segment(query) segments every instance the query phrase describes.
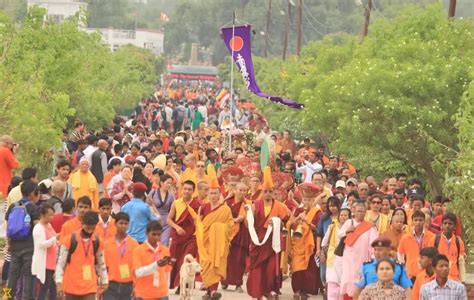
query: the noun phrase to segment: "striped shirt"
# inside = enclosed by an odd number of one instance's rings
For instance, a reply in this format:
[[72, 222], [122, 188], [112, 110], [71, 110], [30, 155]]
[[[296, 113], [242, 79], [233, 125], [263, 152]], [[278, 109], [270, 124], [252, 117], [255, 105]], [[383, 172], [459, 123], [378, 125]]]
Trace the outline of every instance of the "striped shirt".
[[420, 294], [420, 299], [423, 300], [467, 300], [467, 293], [464, 285], [459, 282], [454, 281], [449, 279], [443, 287], [439, 286], [438, 281], [437, 283], [436, 279], [422, 286]]

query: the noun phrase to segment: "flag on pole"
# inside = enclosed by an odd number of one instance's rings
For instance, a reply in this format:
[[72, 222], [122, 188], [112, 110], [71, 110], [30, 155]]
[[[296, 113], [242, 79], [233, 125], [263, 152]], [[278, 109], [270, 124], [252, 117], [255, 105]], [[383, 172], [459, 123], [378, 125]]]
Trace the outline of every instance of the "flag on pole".
[[251, 25], [245, 25], [243, 26], [239, 26], [222, 28], [223, 39], [228, 50], [233, 57], [233, 59], [239, 70], [248, 90], [258, 96], [283, 105], [287, 106], [291, 108], [300, 109], [304, 108], [304, 105], [292, 100], [266, 94], [261, 91], [256, 81], [254, 71], [251, 49]]
[[170, 20], [168, 16], [163, 12], [161, 12], [160, 15], [160, 20], [163, 22], [169, 22]]

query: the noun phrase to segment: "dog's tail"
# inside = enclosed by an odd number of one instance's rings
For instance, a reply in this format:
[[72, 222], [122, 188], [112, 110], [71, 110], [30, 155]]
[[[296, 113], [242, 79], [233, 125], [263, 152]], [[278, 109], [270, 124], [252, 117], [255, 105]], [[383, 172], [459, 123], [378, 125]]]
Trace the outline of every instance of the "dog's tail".
[[195, 261], [195, 259], [191, 254], [187, 254], [184, 258], [184, 262], [190, 263], [191, 262]]

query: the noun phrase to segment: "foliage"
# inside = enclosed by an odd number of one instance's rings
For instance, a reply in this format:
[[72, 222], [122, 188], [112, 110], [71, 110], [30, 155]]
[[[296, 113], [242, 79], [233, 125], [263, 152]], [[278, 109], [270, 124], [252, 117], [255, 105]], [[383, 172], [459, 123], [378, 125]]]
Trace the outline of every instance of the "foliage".
[[44, 10], [33, 6], [20, 26], [15, 26], [4, 14], [0, 18], [0, 53], [2, 53], [0, 68], [0, 133], [10, 133], [21, 145], [21, 160], [24, 165], [39, 165], [41, 168], [46, 161], [41, 159], [51, 146], [58, 145], [61, 131], [76, 118], [83, 120], [92, 131], [109, 123], [117, 111], [134, 106], [139, 99], [151, 93], [157, 80], [157, 61], [153, 54], [145, 50], [131, 47], [127, 47], [113, 54], [102, 43], [99, 34], [90, 35], [78, 30], [77, 20], [73, 19], [59, 25], [44, 22]]
[[[470, 243], [474, 242], [474, 221], [472, 217], [474, 210], [474, 81], [471, 81], [469, 87], [464, 94], [460, 104], [458, 112], [456, 115], [456, 126], [459, 131], [458, 135], [459, 143], [459, 153], [456, 159], [449, 165], [448, 172], [446, 172], [445, 189], [446, 195], [454, 199], [454, 211], [460, 216], [463, 221], [464, 232], [467, 240]], [[471, 72], [471, 78], [474, 77], [474, 72]]]
[[264, 91], [288, 97], [304, 103], [307, 108], [301, 112], [289, 111], [278, 106], [265, 104], [262, 108], [271, 121], [288, 120], [302, 120], [305, 135], [320, 133], [328, 139], [333, 152], [344, 154], [354, 159], [363, 172], [378, 174], [400, 170], [410, 170], [428, 179], [433, 194], [440, 194], [442, 177], [449, 162], [455, 158], [458, 147], [457, 133], [453, 117], [459, 109], [461, 97], [472, 77], [469, 73], [474, 61], [474, 41], [472, 37], [473, 25], [471, 21], [463, 20], [452, 22], [448, 21], [445, 12], [438, 4], [424, 10], [414, 9], [405, 11], [394, 20], [379, 20], [371, 27], [369, 36], [363, 43], [359, 43], [359, 37], [342, 34], [330, 35], [305, 47], [299, 59], [292, 58], [286, 62], [256, 60], [257, 79]]

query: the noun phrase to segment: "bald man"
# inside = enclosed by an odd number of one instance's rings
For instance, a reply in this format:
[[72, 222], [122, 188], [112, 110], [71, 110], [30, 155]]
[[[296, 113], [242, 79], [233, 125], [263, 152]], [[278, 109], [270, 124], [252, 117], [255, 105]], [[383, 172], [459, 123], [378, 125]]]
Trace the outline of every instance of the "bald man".
[[107, 171], [107, 157], [106, 152], [109, 146], [108, 142], [104, 139], [100, 139], [97, 144], [97, 149], [92, 153], [91, 158], [91, 165], [90, 170], [96, 179], [99, 186], [99, 192], [102, 193], [103, 191], [103, 184], [104, 175]]

